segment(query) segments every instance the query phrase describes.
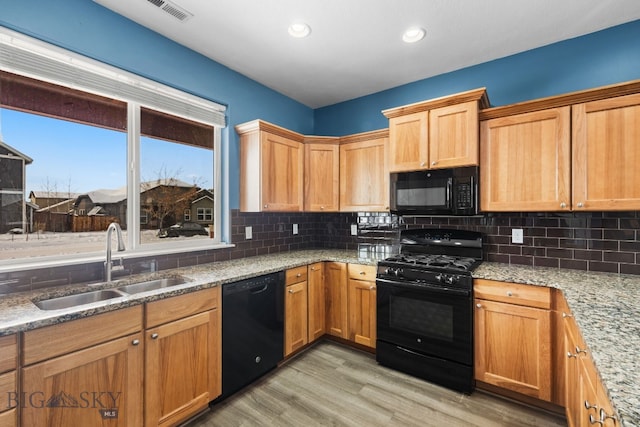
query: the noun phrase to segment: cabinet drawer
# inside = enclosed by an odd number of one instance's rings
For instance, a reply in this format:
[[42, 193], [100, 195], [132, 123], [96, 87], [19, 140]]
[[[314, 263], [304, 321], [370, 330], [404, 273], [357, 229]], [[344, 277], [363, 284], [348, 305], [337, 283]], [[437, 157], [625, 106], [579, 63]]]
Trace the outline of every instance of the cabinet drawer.
[[474, 289], [475, 297], [477, 298], [533, 307], [547, 309], [551, 308], [551, 288], [540, 286], [527, 285], [481, 279], [476, 279], [474, 282]]
[[145, 327], [149, 328], [205, 311], [213, 309], [219, 306], [220, 286], [212, 288], [151, 302], [146, 304], [146, 311], [145, 318], [146, 322]]
[[369, 281], [375, 281], [376, 277], [377, 270], [376, 266], [363, 265], [355, 264], [348, 264], [348, 277], [355, 279]]
[[45, 327], [25, 332], [23, 338], [23, 364], [27, 365], [57, 356], [88, 347], [140, 331], [142, 327], [142, 305], [135, 306], [59, 324]]
[[3, 410], [9, 409], [9, 403], [13, 408], [15, 405], [15, 399], [9, 399], [7, 398], [14, 395], [17, 391], [17, 375], [16, 371], [12, 371], [2, 375], [0, 375], [0, 399], [7, 399], [7, 400], [0, 404], [0, 411], [5, 411]]
[[0, 373], [15, 369], [17, 368], [17, 338], [16, 334], [0, 337]]
[[307, 266], [303, 266], [295, 268], [289, 269], [286, 272], [286, 285], [288, 285], [308, 280], [307, 279]]

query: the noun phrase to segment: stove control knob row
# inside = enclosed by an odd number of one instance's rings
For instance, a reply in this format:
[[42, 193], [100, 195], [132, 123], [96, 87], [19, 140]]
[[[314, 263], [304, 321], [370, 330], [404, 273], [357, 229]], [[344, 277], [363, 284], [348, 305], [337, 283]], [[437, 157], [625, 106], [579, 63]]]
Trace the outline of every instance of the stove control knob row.
[[459, 275], [452, 275], [444, 274], [440, 273], [435, 276], [435, 278], [439, 283], [443, 283], [451, 285], [458, 283], [459, 279]]
[[403, 272], [404, 271], [400, 268], [395, 268], [389, 267], [385, 269], [385, 274], [390, 275], [394, 275], [397, 277], [398, 277], [402, 276]]

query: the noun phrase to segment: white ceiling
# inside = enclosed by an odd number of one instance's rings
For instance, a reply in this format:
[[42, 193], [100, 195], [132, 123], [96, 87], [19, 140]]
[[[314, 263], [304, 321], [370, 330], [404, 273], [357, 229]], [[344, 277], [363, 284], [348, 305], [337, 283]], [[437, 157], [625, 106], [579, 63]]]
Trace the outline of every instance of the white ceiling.
[[[640, 18], [640, 0], [319, 0], [93, 0], [122, 15], [312, 108], [326, 106], [433, 76], [596, 31]], [[407, 44], [401, 41], [402, 31], [411, 26], [422, 26], [427, 32], [425, 39], [415, 44]], [[287, 27], [294, 21], [304, 21], [312, 27], [311, 35], [303, 40], [288, 36]], [[164, 1], [173, 4], [194, 15], [183, 22], [151, 3]]]

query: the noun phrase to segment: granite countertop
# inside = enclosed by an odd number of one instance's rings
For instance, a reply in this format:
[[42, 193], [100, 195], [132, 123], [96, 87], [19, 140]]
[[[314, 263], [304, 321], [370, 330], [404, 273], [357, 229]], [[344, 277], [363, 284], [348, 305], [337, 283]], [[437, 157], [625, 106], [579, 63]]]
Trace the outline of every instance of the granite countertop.
[[[623, 426], [640, 426], [640, 276], [635, 276], [538, 267], [531, 267], [485, 262], [472, 274], [479, 278], [558, 288], [563, 292], [595, 362], [596, 367]], [[334, 250], [303, 250], [214, 263], [131, 277], [106, 284], [72, 285], [10, 295], [0, 297], [0, 336], [55, 324], [193, 291], [320, 261], [331, 261], [375, 265], [378, 260], [359, 257], [356, 251]], [[32, 301], [100, 289], [111, 288], [150, 279], [177, 275], [185, 277], [189, 282], [174, 287], [126, 296], [67, 309], [46, 311], [38, 309]]]

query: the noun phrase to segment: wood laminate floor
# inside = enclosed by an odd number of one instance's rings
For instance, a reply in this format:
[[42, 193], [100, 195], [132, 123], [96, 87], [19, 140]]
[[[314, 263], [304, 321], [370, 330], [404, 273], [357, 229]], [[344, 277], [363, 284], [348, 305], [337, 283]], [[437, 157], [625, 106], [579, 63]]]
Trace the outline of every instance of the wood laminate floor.
[[440, 387], [379, 365], [373, 356], [330, 341], [323, 341], [228, 399], [212, 407], [209, 413], [191, 423], [190, 427], [282, 426], [403, 426], [567, 426], [563, 418], [476, 391], [469, 396]]

